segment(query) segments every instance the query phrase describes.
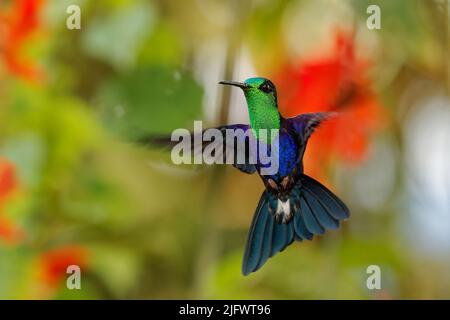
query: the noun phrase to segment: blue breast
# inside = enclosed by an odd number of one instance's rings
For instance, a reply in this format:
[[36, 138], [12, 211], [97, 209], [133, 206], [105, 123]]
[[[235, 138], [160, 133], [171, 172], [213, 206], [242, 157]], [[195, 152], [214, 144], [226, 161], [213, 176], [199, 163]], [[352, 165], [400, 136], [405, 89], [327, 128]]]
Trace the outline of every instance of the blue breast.
[[[279, 133], [279, 147], [278, 151], [274, 148], [268, 148], [268, 153], [270, 156], [275, 152], [274, 158], [278, 158], [278, 172], [267, 176], [277, 182], [281, 182], [282, 178], [290, 174], [295, 168], [299, 150], [297, 145], [293, 138], [286, 129], [282, 128]], [[266, 168], [270, 166], [270, 164], [265, 164], [261, 163], [261, 158], [258, 154], [258, 161], [257, 168], [267, 167]]]

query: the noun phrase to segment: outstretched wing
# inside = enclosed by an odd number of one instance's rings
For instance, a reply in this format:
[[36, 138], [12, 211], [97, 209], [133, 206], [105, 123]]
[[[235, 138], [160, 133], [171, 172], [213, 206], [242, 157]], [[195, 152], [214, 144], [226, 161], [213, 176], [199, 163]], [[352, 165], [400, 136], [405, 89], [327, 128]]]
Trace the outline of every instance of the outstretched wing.
[[295, 135], [298, 144], [299, 150], [297, 161], [297, 165], [303, 169], [303, 163], [302, 161], [306, 146], [308, 140], [314, 131], [323, 121], [333, 117], [338, 114], [335, 112], [321, 112], [319, 113], [307, 113], [291, 118], [286, 119], [291, 132]]
[[307, 141], [316, 128], [320, 125], [320, 123], [337, 115], [337, 112], [321, 112], [317, 113], [310, 113], [302, 114], [298, 116], [291, 118], [286, 119], [291, 127], [298, 138], [301, 145], [306, 144]]
[[[143, 138], [137, 142], [149, 146], [158, 146], [170, 149], [177, 145], [182, 138], [190, 140], [192, 153], [194, 156], [202, 152], [202, 156], [209, 157], [210, 162], [221, 159], [221, 162], [231, 164], [236, 168], [245, 173], [252, 174], [256, 171], [255, 162], [251, 152], [250, 141], [252, 137], [249, 130], [249, 125], [239, 124], [234, 124], [213, 128], [217, 132], [221, 139], [216, 139], [216, 135], [207, 135], [208, 129], [202, 131], [201, 134], [187, 133], [188, 137], [183, 137], [178, 140], [172, 140], [171, 136], [164, 135], [158, 136], [154, 135]], [[195, 141], [201, 141], [200, 149], [195, 147]], [[204, 152], [213, 150], [213, 152]]]

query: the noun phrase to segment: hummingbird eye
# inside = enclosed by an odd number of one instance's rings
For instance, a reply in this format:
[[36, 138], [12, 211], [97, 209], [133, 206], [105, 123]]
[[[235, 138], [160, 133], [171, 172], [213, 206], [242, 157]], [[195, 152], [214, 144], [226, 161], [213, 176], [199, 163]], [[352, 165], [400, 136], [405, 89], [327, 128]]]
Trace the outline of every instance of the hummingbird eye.
[[273, 87], [268, 82], [264, 82], [264, 83], [260, 85], [259, 89], [264, 92], [267, 93], [269, 93], [273, 91]]

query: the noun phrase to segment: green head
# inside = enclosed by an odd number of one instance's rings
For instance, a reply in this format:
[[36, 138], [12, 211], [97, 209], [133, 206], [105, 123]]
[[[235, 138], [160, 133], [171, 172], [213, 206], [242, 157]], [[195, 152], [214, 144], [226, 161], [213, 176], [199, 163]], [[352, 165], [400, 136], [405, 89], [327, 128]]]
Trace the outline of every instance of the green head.
[[270, 80], [259, 77], [246, 79], [245, 82], [223, 81], [219, 82], [220, 84], [231, 85], [239, 87], [243, 90], [247, 103], [248, 107], [250, 122], [252, 129], [256, 130], [263, 129], [280, 129], [280, 116], [277, 104], [277, 95], [275, 85]]

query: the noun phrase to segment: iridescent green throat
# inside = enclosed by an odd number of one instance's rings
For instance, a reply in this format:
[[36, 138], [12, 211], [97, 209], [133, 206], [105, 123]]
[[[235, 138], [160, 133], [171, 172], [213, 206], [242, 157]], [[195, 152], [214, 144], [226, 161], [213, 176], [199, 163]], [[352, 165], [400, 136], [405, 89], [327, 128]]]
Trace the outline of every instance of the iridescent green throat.
[[[256, 90], [250, 90], [245, 93], [247, 102], [251, 127], [252, 131], [256, 138], [262, 140], [262, 141], [272, 143], [273, 138], [277, 135], [271, 134], [271, 129], [280, 129], [280, 121], [281, 121], [277, 106], [276, 101]], [[263, 134], [265, 130], [261, 131], [259, 129], [266, 129], [267, 134]]]

